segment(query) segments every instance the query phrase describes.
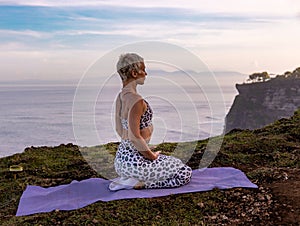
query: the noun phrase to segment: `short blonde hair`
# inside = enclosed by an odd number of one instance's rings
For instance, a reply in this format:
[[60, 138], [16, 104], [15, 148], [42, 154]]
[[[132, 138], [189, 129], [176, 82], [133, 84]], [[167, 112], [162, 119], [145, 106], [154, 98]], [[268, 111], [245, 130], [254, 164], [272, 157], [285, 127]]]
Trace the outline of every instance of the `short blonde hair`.
[[120, 55], [119, 59], [117, 63], [117, 71], [119, 74], [122, 80], [122, 81], [126, 81], [127, 79], [131, 77], [131, 74], [133, 70], [135, 71], [139, 71], [142, 62], [144, 62], [144, 60], [142, 57], [135, 53], [128, 53]]

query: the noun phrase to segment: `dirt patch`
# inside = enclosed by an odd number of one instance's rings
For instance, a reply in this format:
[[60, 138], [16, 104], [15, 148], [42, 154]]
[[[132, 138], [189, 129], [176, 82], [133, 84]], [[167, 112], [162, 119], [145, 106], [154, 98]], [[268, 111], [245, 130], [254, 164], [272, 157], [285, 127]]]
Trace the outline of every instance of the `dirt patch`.
[[277, 206], [275, 214], [277, 213], [278, 225], [300, 225], [300, 170], [289, 170], [284, 181], [280, 181], [272, 183], [268, 186], [271, 190], [279, 205]]

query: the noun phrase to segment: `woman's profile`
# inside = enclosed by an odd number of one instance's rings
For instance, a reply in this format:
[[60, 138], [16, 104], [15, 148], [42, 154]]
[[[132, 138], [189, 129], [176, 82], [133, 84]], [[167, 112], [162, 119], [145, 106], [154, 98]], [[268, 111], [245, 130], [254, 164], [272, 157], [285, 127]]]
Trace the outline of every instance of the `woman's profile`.
[[192, 171], [190, 167], [182, 163], [182, 161], [172, 156], [161, 155], [159, 151], [153, 152], [148, 145], [153, 131], [152, 118], [153, 113], [149, 103], [140, 96], [137, 92], [137, 85], [143, 85], [147, 75], [143, 58], [137, 54], [133, 53], [127, 53], [120, 56], [117, 65], [117, 69], [122, 81], [123, 87], [116, 100], [116, 112], [115, 116], [116, 126], [116, 130], [121, 139], [121, 142], [118, 148], [114, 162], [114, 166], [119, 178], [113, 180], [109, 186], [110, 190], [128, 189], [133, 188], [137, 189], [148, 188], [163, 188], [178, 187], [189, 183]]

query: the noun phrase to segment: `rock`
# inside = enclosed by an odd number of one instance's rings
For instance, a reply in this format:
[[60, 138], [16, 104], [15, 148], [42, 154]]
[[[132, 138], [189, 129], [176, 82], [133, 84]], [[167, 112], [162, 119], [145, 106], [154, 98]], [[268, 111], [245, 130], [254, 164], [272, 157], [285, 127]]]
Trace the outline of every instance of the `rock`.
[[203, 208], [204, 207], [204, 203], [201, 202], [197, 204], [198, 207]]
[[212, 221], [213, 220], [216, 220], [217, 218], [217, 216], [215, 215], [213, 216], [211, 216]]
[[260, 194], [259, 193], [257, 197], [259, 201], [264, 201], [265, 199], [264, 195]]

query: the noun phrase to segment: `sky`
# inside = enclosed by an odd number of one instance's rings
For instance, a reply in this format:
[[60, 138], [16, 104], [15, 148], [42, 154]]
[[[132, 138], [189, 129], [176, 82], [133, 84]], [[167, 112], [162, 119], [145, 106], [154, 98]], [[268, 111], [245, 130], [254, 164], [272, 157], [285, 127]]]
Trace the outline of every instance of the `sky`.
[[299, 59], [300, 41], [300, 0], [199, 0], [195, 1], [187, 0], [145, 0], [141, 1], [133, 0], [47, 0], [43, 1], [33, 0], [0, 0], [0, 81], [23, 80], [37, 79], [42, 80], [58, 80], [79, 79], [89, 67], [104, 54], [120, 46], [141, 41], [159, 41], [177, 45], [190, 51], [197, 56], [213, 71], [232, 71], [248, 74], [263, 71], [278, 74], [293, 70], [300, 65]]

